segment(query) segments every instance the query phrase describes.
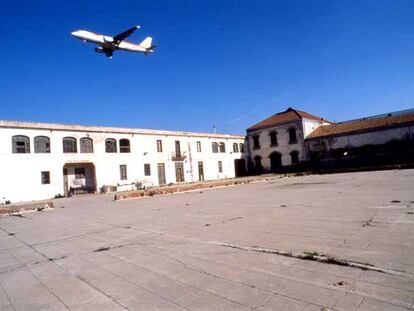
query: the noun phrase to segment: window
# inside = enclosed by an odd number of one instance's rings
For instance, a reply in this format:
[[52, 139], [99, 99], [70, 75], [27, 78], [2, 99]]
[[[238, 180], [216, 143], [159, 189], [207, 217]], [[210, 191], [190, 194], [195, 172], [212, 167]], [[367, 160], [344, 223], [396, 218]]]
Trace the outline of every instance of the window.
[[233, 151], [234, 153], [238, 153], [239, 151], [238, 144], [237, 143], [233, 143]]
[[42, 171], [41, 174], [41, 183], [44, 184], [50, 184], [50, 172], [48, 171]]
[[120, 165], [120, 179], [122, 180], [126, 180], [127, 178], [127, 166], [125, 165]]
[[225, 146], [225, 142], [224, 144], [223, 142], [219, 144], [219, 147], [220, 153], [225, 153], [226, 151]]
[[50, 153], [50, 141], [49, 137], [43, 136], [38, 136], [34, 137], [34, 152], [37, 153]]
[[117, 151], [117, 143], [115, 139], [111, 138], [107, 138], [105, 141], [106, 154], [107, 153], [116, 153]]
[[120, 153], [130, 153], [130, 141], [127, 139], [121, 139], [119, 142], [120, 149]]
[[77, 153], [77, 143], [76, 138], [70, 137], [67, 137], [63, 138], [63, 152], [66, 153]]
[[222, 161], [218, 161], [218, 172], [221, 173], [223, 172], [222, 163]]
[[294, 165], [300, 164], [299, 163], [299, 155], [298, 151], [293, 151], [290, 153], [291, 159], [291, 164]]
[[291, 128], [288, 130], [289, 134], [289, 143], [296, 143], [297, 141], [296, 130], [295, 128]]
[[277, 136], [277, 132], [271, 132], [269, 133], [270, 141], [270, 146], [274, 146], [278, 145]]
[[214, 153], [218, 153], [218, 144], [215, 142], [213, 142], [212, 145], [212, 152]]
[[151, 175], [151, 171], [150, 164], [144, 164], [144, 174], [145, 176], [149, 176]]
[[179, 157], [177, 158], [181, 157], [181, 152], [180, 141], [175, 141], [175, 153], [176, 157]]
[[242, 154], [244, 151], [244, 144], [242, 143], [239, 144], [239, 149]]
[[93, 153], [93, 140], [90, 138], [86, 137], [82, 137], [80, 140], [80, 152], [83, 153]]
[[81, 167], [82, 168], [76, 168], [74, 169], [75, 173], [75, 179], [85, 179], [85, 168]]
[[12, 153], [30, 153], [30, 142], [29, 137], [20, 135], [17, 135], [12, 137]]
[[162, 148], [162, 140], [157, 140], [157, 152], [162, 152], [163, 151]]
[[201, 146], [201, 142], [199, 141], [197, 141], [197, 152], [201, 152], [202, 151]]
[[255, 136], [253, 136], [253, 149], [260, 149], [260, 147], [259, 136], [257, 135]]

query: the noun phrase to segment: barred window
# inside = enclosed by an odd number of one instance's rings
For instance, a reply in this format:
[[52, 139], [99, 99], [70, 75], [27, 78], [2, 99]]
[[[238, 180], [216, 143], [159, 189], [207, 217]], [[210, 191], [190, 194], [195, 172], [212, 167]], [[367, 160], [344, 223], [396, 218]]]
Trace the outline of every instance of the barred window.
[[105, 145], [106, 153], [116, 153], [117, 151], [117, 143], [115, 139], [111, 138], [107, 138], [105, 141]]
[[80, 140], [80, 152], [83, 153], [93, 153], [93, 140], [90, 138], [86, 137], [82, 137]]
[[50, 141], [49, 137], [43, 136], [38, 136], [34, 137], [34, 152], [37, 153], [50, 153]]
[[77, 153], [77, 142], [76, 138], [70, 137], [64, 137], [63, 140], [63, 152], [66, 153]]
[[12, 137], [12, 153], [30, 153], [30, 141], [29, 137], [21, 135], [17, 135]]

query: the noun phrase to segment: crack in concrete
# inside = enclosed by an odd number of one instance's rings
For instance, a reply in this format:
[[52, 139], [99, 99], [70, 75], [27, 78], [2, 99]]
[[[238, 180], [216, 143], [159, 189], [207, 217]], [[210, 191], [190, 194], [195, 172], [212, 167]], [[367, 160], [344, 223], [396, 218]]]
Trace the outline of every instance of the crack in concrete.
[[9, 303], [9, 304], [13, 309], [14, 310], [16, 311], [16, 308], [10, 299], [10, 298], [6, 291], [0, 281], [0, 287], [2, 290], [7, 299], [7, 300]]

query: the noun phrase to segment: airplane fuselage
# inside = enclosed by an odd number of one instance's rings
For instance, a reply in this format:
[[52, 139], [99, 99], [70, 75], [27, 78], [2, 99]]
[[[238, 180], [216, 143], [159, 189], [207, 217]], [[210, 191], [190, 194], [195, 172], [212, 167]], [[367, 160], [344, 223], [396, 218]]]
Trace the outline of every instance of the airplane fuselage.
[[153, 50], [146, 48], [134, 43], [123, 40], [124, 41], [116, 42], [114, 41], [113, 37], [94, 33], [89, 31], [83, 30], [80, 30], [70, 33], [75, 37], [85, 42], [89, 42], [94, 43], [101, 46], [106, 49], [113, 50], [111, 51], [119, 50], [123, 50], [131, 52], [152, 53]]

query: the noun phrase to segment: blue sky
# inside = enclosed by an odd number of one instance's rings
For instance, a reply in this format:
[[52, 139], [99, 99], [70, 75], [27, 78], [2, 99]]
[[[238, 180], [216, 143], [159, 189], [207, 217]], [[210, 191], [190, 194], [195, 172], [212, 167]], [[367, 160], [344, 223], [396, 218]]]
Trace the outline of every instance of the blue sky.
[[[2, 0], [0, 4], [0, 34], [2, 50], [0, 54], [0, 119], [197, 131], [211, 131], [214, 124], [219, 132], [242, 133], [249, 126], [272, 114], [291, 106], [336, 121], [414, 107], [414, 0], [339, 1], [265, 1], [226, 0], [158, 1], [116, 1]], [[116, 34], [134, 25], [142, 25], [129, 40], [138, 42], [148, 35], [154, 36], [154, 43], [159, 46], [154, 54], [149, 56], [119, 52], [110, 60], [94, 52], [92, 43], [85, 46], [80, 41], [70, 36], [71, 31], [82, 29], [108, 34]]]

